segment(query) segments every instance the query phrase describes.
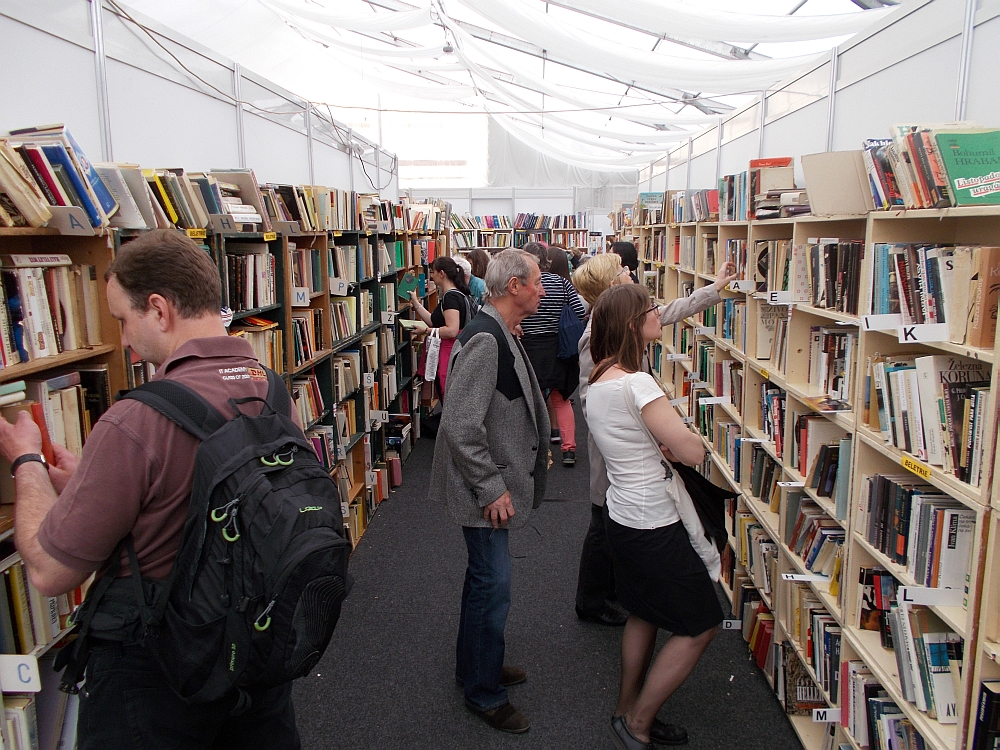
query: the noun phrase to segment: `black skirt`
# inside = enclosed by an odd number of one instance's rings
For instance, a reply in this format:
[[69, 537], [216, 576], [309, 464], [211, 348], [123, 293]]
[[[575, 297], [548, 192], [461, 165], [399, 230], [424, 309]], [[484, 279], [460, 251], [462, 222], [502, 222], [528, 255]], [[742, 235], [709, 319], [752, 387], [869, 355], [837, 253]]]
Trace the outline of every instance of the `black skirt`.
[[578, 386], [580, 377], [579, 358], [561, 359], [556, 356], [559, 348], [558, 333], [534, 335], [525, 334], [520, 340], [534, 371], [540, 387], [543, 391], [558, 390], [565, 399], [569, 399]]
[[670, 525], [654, 529], [632, 529], [610, 519], [606, 505], [604, 511], [605, 529], [614, 566], [616, 592], [620, 603], [629, 613], [658, 627], [679, 635], [696, 636], [720, 624], [724, 617], [715, 589], [704, 563], [693, 548], [683, 523], [679, 521]]

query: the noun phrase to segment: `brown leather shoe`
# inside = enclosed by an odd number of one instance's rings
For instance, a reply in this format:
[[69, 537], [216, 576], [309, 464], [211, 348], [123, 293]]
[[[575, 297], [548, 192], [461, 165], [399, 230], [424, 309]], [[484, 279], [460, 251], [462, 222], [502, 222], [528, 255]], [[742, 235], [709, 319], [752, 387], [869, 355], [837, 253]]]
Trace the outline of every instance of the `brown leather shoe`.
[[471, 711], [481, 718], [492, 727], [501, 731], [514, 734], [524, 733], [530, 729], [530, 723], [527, 717], [510, 703], [507, 703], [489, 711], [482, 711], [469, 707]]
[[[507, 665], [503, 665], [501, 674], [500, 683], [501, 686], [508, 687], [526, 682], [527, 676], [525, 670], [516, 667], [512, 667]], [[460, 687], [464, 686], [463, 680], [456, 676], [456, 684]]]

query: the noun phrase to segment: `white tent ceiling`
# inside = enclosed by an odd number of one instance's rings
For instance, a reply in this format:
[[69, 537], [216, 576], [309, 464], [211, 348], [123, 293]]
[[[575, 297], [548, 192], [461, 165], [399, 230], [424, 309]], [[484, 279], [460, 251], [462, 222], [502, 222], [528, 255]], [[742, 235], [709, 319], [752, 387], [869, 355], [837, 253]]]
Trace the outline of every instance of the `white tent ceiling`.
[[[313, 102], [329, 104], [337, 116], [400, 155], [402, 182], [413, 164], [414, 187], [440, 178], [449, 187], [485, 176], [485, 121], [488, 115], [513, 138], [543, 154], [577, 168], [612, 172], [633, 170], [651, 161], [680, 139], [816, 60], [817, 55], [891, 12], [890, 0], [571, 0], [157, 0], [113, 0], [125, 13], [134, 8]], [[448, 163], [433, 177], [434, 161]]]

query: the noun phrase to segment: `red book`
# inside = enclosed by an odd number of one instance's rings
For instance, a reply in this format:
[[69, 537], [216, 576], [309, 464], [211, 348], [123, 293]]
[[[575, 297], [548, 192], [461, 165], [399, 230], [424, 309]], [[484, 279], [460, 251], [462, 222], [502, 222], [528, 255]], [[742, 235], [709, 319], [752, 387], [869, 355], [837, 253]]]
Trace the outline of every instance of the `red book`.
[[749, 169], [776, 167], [788, 167], [793, 165], [793, 157], [772, 157], [770, 158], [752, 159], [749, 163]]
[[34, 402], [31, 405], [31, 415], [33, 420], [40, 429], [42, 441], [42, 453], [46, 460], [51, 464], [55, 464], [55, 456], [51, 440], [47, 430], [43, 408], [40, 403]]

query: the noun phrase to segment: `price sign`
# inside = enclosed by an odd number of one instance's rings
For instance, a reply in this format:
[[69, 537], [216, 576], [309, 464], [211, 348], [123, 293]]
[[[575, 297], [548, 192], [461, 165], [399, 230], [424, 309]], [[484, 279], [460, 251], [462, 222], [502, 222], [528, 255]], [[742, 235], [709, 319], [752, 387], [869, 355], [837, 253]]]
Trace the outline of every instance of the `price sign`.
[[266, 232], [262, 235], [265, 242], [275, 241], [277, 238], [277, 233], [272, 231], [273, 232]]
[[202, 228], [186, 228], [186, 233], [189, 238], [196, 239], [203, 239], [207, 238], [207, 233], [206, 229]]
[[901, 457], [900, 462], [902, 467], [926, 480], [931, 477], [932, 471], [930, 467], [908, 456], [905, 455]]

